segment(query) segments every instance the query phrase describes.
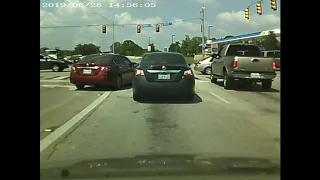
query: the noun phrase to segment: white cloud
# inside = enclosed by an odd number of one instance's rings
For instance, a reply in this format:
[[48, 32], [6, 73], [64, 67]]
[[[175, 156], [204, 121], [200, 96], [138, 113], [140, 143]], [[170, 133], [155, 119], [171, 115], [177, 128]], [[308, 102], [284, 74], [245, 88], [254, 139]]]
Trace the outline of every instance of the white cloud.
[[[149, 37], [152, 37], [151, 41], [160, 49], [171, 43], [171, 35], [175, 33], [175, 41], [181, 40], [185, 34], [192, 36], [200, 36], [200, 20], [188, 21], [181, 21], [181, 17], [171, 17], [175, 24], [170, 27], [161, 27], [160, 33], [156, 33], [154, 28], [143, 28], [141, 34], [136, 34], [136, 24], [145, 23], [149, 23], [153, 24], [164, 21], [160, 15], [151, 17], [146, 16], [143, 19], [140, 12], [140, 18], [138, 18], [135, 12], [122, 12], [119, 9], [113, 10], [109, 8], [54, 8], [50, 9], [40, 9], [40, 26], [53, 26], [80, 25], [97, 24], [100, 26], [94, 27], [70, 28], [40, 29], [40, 47], [45, 46], [51, 48], [58, 46], [63, 49], [66, 48], [70, 49], [79, 43], [94, 43], [98, 45], [104, 44], [105, 49], [109, 49], [109, 47], [112, 43], [112, 27], [108, 26], [107, 34], [101, 34], [101, 24], [107, 24], [114, 20], [118, 24], [131, 24], [133, 25], [119, 26], [115, 26], [115, 41], [121, 41], [128, 39], [133, 40], [141, 46], [146, 47]], [[230, 34], [235, 35], [257, 31], [278, 28], [280, 27], [280, 18], [273, 14], [265, 14], [262, 16], [255, 15], [249, 20], [244, 19], [244, 11], [237, 12], [224, 12], [217, 15], [214, 21], [206, 21], [206, 25], [212, 24], [215, 28], [211, 28], [211, 37], [223, 37]], [[98, 13], [108, 18], [107, 20], [93, 13]], [[99, 2], [110, 2], [115, 0], [100, 0]], [[118, 0], [114, 2], [129, 2], [126, 0]], [[93, 2], [98, 2], [97, 0], [89, 0]], [[204, 32], [207, 34], [207, 27]], [[149, 0], [144, 0], [142, 1], [145, 2]], [[122, 11], [126, 11], [124, 8]], [[148, 1], [150, 2], [155, 0]]]
[[237, 12], [227, 12], [219, 13], [216, 17], [215, 25], [212, 31], [216, 33], [219, 37], [223, 37], [230, 34], [235, 35], [257, 31], [273, 29], [280, 28], [280, 17], [273, 14], [265, 14], [262, 16], [254, 15], [248, 20], [244, 18], [244, 13], [243, 11], [239, 11]]

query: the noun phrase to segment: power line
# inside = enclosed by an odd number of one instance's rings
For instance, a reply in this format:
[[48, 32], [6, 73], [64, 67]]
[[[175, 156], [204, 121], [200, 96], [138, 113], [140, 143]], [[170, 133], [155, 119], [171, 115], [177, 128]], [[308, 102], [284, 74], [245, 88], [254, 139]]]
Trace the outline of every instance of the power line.
[[263, 0], [258, 0], [260, 1], [255, 1], [251, 3], [251, 4], [247, 6], [247, 8], [251, 7], [251, 6], [256, 4], [260, 2], [261, 2], [262, 4]]
[[[76, 25], [60, 26], [46, 26], [40, 27], [40, 29], [49, 28], [71, 28], [88, 27], [95, 27], [103, 25], [106, 25], [111, 26], [112, 24], [112, 23], [110, 24], [99, 24], [83, 25]], [[190, 19], [186, 19], [175, 21], [171, 21], [174, 23], [172, 24], [182, 22], [195, 20], [199, 20], [201, 18], [192, 18]], [[113, 24], [116, 26], [136, 26], [140, 24], [138, 24]], [[158, 24], [163, 24], [167, 22], [161, 22], [159, 23], [155, 23]], [[142, 22], [140, 25], [143, 24]], [[146, 24], [148, 24], [147, 22]]]

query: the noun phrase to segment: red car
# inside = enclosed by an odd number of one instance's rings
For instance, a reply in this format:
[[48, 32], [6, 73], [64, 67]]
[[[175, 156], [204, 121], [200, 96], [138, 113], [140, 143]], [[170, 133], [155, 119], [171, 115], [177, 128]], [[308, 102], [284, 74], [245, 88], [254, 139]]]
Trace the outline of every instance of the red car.
[[95, 55], [90, 55], [80, 60], [75, 64], [73, 66], [70, 73], [70, 82], [76, 85], [77, 89], [83, 89], [85, 85], [102, 86], [110, 86], [117, 90], [120, 89], [123, 84], [131, 84], [133, 79], [135, 75], [135, 69], [138, 65], [138, 63], [131, 62], [128, 58], [122, 55], [118, 54], [93, 54]]

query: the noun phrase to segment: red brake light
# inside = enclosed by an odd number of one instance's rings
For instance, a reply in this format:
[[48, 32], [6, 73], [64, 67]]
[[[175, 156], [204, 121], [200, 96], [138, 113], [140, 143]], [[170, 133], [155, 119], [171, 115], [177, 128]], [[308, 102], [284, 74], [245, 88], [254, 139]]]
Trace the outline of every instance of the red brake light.
[[238, 64], [237, 60], [234, 60], [232, 64], [232, 68], [236, 68], [238, 65]]
[[197, 64], [201, 64], [199, 60], [197, 63]]
[[184, 71], [184, 76], [192, 76], [193, 74], [192, 70], [186, 70], [188, 71]]
[[110, 66], [102, 66], [101, 69], [102, 72], [104, 70], [107, 71], [110, 69]]
[[276, 64], [277, 63], [273, 62], [273, 67], [272, 65], [274, 71], [275, 69], [276, 71]]
[[144, 76], [145, 75], [143, 71], [144, 70], [141, 70], [137, 69], [135, 75], [138, 76]]

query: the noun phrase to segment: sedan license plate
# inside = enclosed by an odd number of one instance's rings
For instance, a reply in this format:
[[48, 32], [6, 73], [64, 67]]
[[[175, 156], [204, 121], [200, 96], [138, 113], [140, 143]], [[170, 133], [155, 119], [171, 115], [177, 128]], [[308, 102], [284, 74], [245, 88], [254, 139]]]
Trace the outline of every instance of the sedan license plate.
[[83, 74], [91, 74], [91, 69], [84, 69], [83, 72]]
[[253, 78], [261, 78], [261, 77], [260, 73], [251, 73], [250, 77]]
[[158, 74], [158, 79], [161, 80], [169, 80], [170, 78], [170, 74]]

